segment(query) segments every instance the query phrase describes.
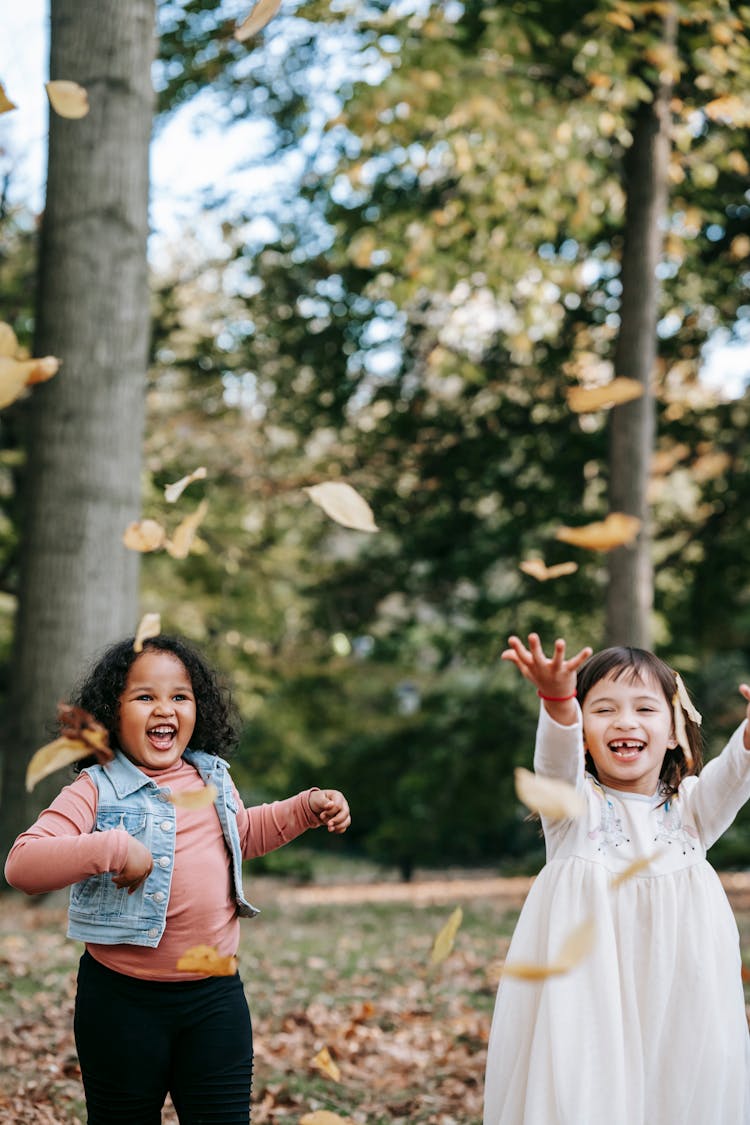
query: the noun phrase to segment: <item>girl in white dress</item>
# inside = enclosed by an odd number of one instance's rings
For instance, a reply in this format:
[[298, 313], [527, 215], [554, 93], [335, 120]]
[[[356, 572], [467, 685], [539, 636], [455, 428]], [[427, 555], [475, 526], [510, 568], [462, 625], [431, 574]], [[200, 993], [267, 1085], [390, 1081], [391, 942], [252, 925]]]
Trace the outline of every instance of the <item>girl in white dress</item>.
[[[596, 923], [593, 951], [568, 972], [535, 981], [504, 974], [500, 984], [489, 1042], [483, 1125], [750, 1125], [750, 1043], [743, 993], [738, 932], [728, 899], [705, 854], [750, 797], [750, 712], [719, 755], [701, 771], [701, 735], [690, 706], [672, 705], [679, 686], [676, 674], [652, 653], [632, 648], [606, 649], [593, 657], [588, 647], [566, 660], [564, 641], [558, 640], [549, 659], [535, 633], [526, 645], [513, 636], [504, 654], [536, 688], [542, 702], [534, 760], [536, 774], [572, 783], [586, 801], [584, 814], [566, 819], [542, 819], [548, 859], [526, 899], [505, 964], [554, 965], [569, 934], [589, 917]], [[750, 703], [750, 685], [738, 689]]]

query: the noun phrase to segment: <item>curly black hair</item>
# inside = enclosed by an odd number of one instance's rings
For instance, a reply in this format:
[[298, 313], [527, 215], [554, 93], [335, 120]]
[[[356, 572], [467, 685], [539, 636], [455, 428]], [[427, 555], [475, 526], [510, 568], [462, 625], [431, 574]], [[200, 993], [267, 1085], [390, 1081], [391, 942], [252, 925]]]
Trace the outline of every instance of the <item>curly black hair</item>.
[[[196, 702], [196, 723], [190, 745], [210, 754], [228, 756], [238, 743], [239, 718], [228, 687], [194, 647], [181, 637], [162, 634], [143, 642], [143, 652], [153, 651], [171, 654], [182, 663], [189, 676]], [[72, 703], [88, 712], [108, 730], [110, 747], [121, 750], [118, 736], [120, 699], [131, 667], [141, 654], [134, 650], [134, 638], [130, 637], [109, 646], [89, 670], [74, 691]], [[95, 763], [94, 757], [77, 762], [78, 770]]]

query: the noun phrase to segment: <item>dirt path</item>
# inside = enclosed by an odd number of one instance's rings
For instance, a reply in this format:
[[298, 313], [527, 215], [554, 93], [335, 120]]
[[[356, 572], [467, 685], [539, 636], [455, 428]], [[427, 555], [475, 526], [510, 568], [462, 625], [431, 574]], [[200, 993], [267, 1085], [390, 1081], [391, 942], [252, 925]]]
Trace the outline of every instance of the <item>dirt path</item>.
[[[453, 878], [413, 881], [409, 883], [388, 882], [282, 887], [278, 892], [278, 900], [283, 903], [304, 905], [361, 903], [372, 902], [409, 902], [421, 905], [439, 904], [479, 897], [495, 897], [505, 900], [509, 907], [521, 907], [534, 877], [516, 876], [507, 878], [497, 877]], [[720, 878], [734, 909], [750, 910], [750, 872], [720, 873]]]

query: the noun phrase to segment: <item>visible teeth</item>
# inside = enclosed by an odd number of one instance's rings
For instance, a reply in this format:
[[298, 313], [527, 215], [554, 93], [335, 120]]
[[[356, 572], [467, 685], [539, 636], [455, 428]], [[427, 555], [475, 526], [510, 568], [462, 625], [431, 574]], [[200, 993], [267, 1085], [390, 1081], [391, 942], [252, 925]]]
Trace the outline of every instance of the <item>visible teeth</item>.
[[162, 727], [158, 728], [152, 728], [149, 732], [149, 734], [158, 736], [163, 737], [171, 736], [174, 732], [174, 728], [168, 727]]

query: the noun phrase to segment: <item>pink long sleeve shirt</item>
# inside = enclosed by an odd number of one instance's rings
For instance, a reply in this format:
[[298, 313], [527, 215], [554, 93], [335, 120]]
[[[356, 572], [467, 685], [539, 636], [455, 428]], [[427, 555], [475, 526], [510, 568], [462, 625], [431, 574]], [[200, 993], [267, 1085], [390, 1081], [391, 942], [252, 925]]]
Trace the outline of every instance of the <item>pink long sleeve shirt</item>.
[[[203, 974], [178, 971], [175, 964], [185, 950], [200, 943], [214, 947], [221, 956], [235, 955], [239, 944], [239, 920], [233, 898], [230, 859], [216, 810], [212, 805], [199, 809], [177, 808], [174, 866], [164, 935], [156, 948], [87, 943], [86, 947], [96, 960], [117, 972], [136, 977], [163, 981], [199, 979]], [[29, 894], [53, 891], [106, 871], [118, 875], [124, 868], [130, 836], [122, 829], [95, 832], [98, 793], [95, 785], [85, 773], [62, 791], [29, 829], [18, 837], [7, 859], [5, 873], [9, 884]], [[288, 799], [245, 809], [235, 789], [238, 828], [244, 859], [267, 854], [321, 823], [309, 807], [309, 790]], [[204, 784], [196, 768], [182, 758], [169, 770], [151, 771], [140, 766], [143, 772], [176, 793], [199, 788]]]

